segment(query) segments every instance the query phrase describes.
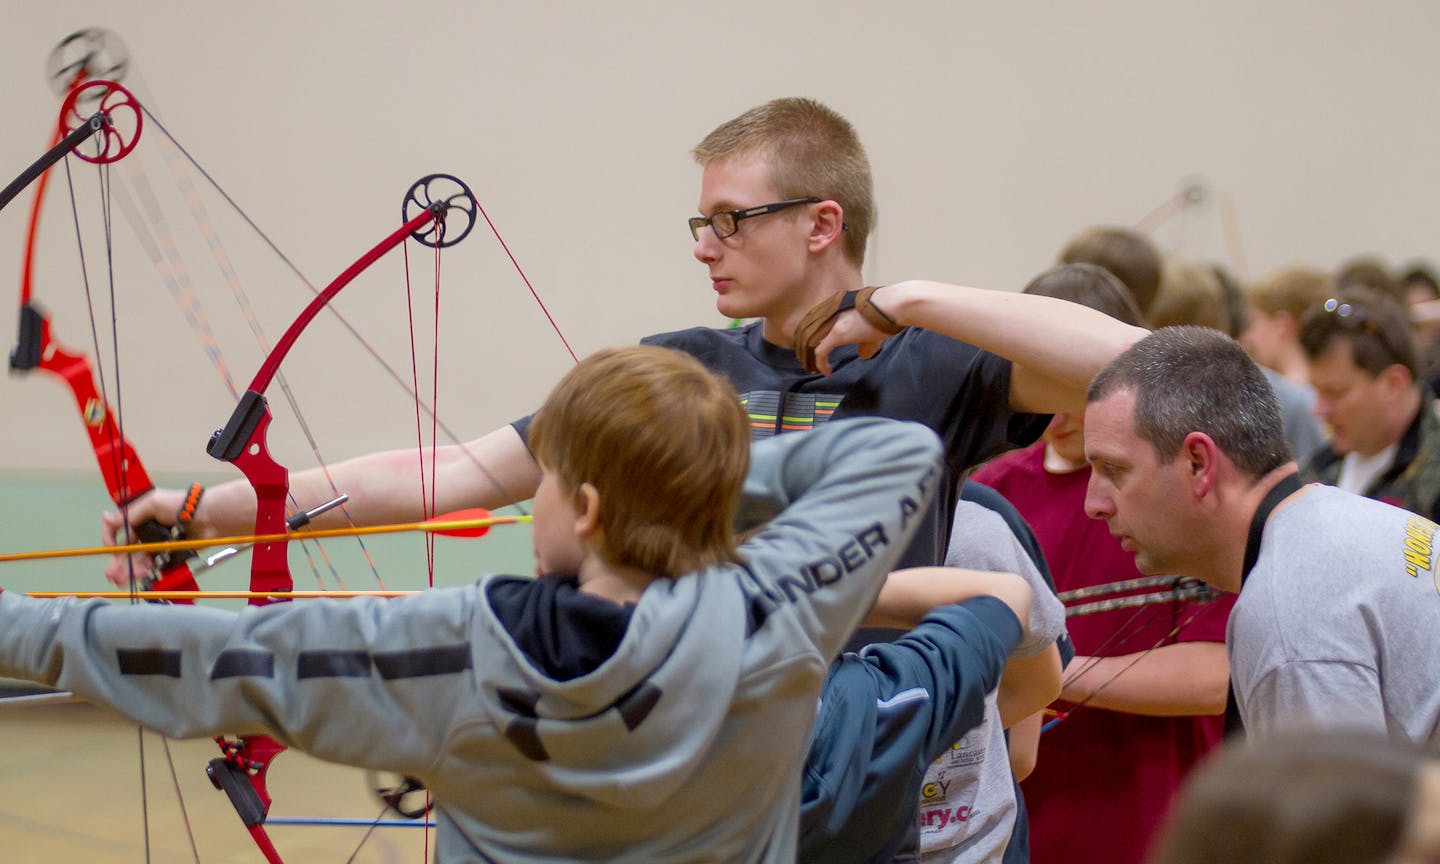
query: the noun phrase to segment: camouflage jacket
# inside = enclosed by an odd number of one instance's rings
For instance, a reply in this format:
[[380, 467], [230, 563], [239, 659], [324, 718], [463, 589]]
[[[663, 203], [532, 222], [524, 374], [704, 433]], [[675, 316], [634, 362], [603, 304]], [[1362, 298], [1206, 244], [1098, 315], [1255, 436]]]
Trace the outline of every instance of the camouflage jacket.
[[[1365, 496], [1398, 506], [1434, 520], [1440, 519], [1440, 402], [1426, 387], [1422, 392], [1421, 408], [1400, 440], [1394, 463], [1371, 481], [1363, 492]], [[1302, 480], [1334, 485], [1338, 482], [1343, 462], [1343, 454], [1337, 454], [1328, 443], [1313, 454], [1302, 467]]]

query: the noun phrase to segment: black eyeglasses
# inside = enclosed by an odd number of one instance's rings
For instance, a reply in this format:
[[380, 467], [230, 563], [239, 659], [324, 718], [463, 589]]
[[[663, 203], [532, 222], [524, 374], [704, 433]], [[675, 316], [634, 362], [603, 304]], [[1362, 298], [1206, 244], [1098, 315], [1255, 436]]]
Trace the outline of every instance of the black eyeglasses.
[[1323, 310], [1334, 315], [1346, 326], [1352, 325], [1362, 332], [1375, 338], [1395, 362], [1402, 362], [1402, 353], [1393, 345], [1382, 327], [1368, 315], [1363, 307], [1334, 298], [1328, 298], [1322, 305]]
[[716, 212], [709, 216], [689, 217], [688, 223], [693, 239], [698, 242], [700, 231], [708, 225], [718, 238], [722, 240], [736, 233], [741, 220], [776, 212], [796, 205], [820, 203], [822, 199], [814, 197], [806, 197], [781, 201], [749, 208]]

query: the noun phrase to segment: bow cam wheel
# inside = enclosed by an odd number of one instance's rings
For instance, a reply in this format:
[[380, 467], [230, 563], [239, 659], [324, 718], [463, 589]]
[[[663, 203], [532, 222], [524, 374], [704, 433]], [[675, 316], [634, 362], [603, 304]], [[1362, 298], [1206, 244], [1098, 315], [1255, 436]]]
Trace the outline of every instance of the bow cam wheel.
[[421, 178], [409, 189], [402, 206], [402, 218], [406, 223], [419, 215], [421, 210], [430, 209], [435, 215], [435, 221], [412, 233], [414, 239], [426, 246], [443, 248], [454, 245], [464, 239], [474, 227], [478, 206], [472, 192], [464, 182], [451, 175], [437, 173]]
[[51, 52], [46, 64], [46, 75], [57, 98], [64, 96], [80, 81], [94, 79], [123, 80], [130, 61], [128, 50], [123, 41], [112, 31], [104, 28], [94, 27], [74, 32], [62, 39]]
[[127, 89], [115, 82], [106, 80], [93, 80], [72, 89], [62, 105], [60, 123], [62, 135], [67, 135], [84, 125], [90, 125], [96, 136], [96, 150], [92, 154], [77, 148], [75, 155], [87, 162], [102, 164], [113, 162], [127, 155], [138, 142], [143, 124], [143, 115], [137, 100]]

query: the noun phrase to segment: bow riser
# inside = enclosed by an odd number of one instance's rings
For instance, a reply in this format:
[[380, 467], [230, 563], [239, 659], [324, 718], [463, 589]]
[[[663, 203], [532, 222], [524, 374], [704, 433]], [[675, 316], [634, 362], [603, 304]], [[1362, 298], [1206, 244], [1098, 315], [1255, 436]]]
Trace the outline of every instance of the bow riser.
[[[286, 530], [285, 504], [289, 491], [289, 472], [272, 457], [268, 445], [268, 429], [273, 419], [264, 392], [301, 333], [325, 305], [360, 273], [414, 232], [437, 219], [437, 213], [428, 209], [398, 229], [349, 267], [309, 303], [276, 344], [239, 402], [225, 428], [216, 432], [207, 445], [207, 452], [214, 458], [234, 464], [250, 482], [256, 493], [255, 535], [283, 534]], [[289, 591], [293, 586], [288, 564], [288, 540], [256, 544], [252, 556], [251, 591]], [[253, 605], [264, 605], [268, 600], [258, 598], [250, 601]]]
[[32, 305], [21, 308], [20, 340], [11, 356], [11, 369], [21, 372], [39, 370], [60, 379], [71, 393], [87, 432], [109, 495], [118, 506], [124, 506], [152, 489], [153, 485], [130, 443], [121, 437], [113, 416], [99, 392], [90, 364], [84, 355], [68, 351], [52, 341], [50, 321]]
[[[99, 391], [93, 371], [85, 355], [68, 351], [51, 340], [49, 319], [31, 305], [21, 308], [20, 340], [11, 356], [11, 369], [22, 372], [38, 370], [61, 380], [71, 394], [86, 431], [109, 497], [121, 509], [153, 489], [153, 483], [131, 443], [121, 434], [109, 406]], [[184, 556], [163, 555], [157, 558], [157, 579], [178, 590], [199, 590]], [[173, 538], [170, 530], [153, 519], [132, 528], [141, 542], [162, 542]]]
[[[257, 535], [283, 534], [286, 530], [285, 502], [289, 491], [289, 472], [274, 459], [268, 448], [268, 430], [273, 418], [264, 395], [253, 390], [244, 394], [230, 423], [245, 431], [244, 444], [237, 453], [222, 455], [214, 449], [209, 454], [234, 464], [247, 479], [255, 491], [257, 503], [255, 529]], [[286, 591], [294, 587], [288, 564], [288, 540], [259, 543], [253, 547], [250, 586], [252, 591]], [[270, 601], [258, 599], [250, 601], [253, 605], [264, 605]], [[212, 438], [212, 445], [223, 438]]]

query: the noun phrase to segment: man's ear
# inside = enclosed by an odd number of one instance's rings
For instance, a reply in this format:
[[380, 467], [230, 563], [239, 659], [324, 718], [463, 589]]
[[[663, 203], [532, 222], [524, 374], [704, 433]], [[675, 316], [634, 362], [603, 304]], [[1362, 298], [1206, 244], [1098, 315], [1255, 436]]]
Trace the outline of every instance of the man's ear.
[[844, 217], [843, 208], [834, 200], [825, 200], [814, 206], [815, 212], [808, 239], [809, 243], [808, 247], [810, 252], [818, 252], [839, 241], [844, 231]]
[[575, 532], [578, 537], [587, 538], [599, 530], [600, 502], [600, 495], [597, 488], [593, 484], [586, 482], [580, 485], [574, 496], [574, 508], [576, 512]]
[[1415, 386], [1415, 380], [1408, 368], [1399, 363], [1394, 363], [1381, 370], [1376, 377], [1382, 384], [1385, 393], [1392, 398], [1397, 397]]
[[1206, 433], [1196, 431], [1188, 434], [1182, 443], [1180, 454], [1177, 458], [1183, 461], [1191, 480], [1192, 494], [1197, 498], [1201, 498], [1210, 493], [1216, 482], [1216, 474], [1219, 463], [1220, 451], [1213, 439]]

